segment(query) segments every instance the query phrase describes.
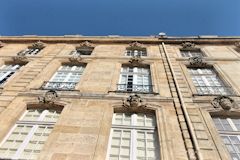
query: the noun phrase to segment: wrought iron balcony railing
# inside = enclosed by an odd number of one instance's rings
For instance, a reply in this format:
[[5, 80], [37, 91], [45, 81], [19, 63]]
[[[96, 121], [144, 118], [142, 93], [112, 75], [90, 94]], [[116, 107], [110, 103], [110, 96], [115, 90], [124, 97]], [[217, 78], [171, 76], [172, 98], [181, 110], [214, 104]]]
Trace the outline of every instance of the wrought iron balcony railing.
[[234, 95], [236, 94], [232, 88], [231, 87], [223, 86], [195, 86], [197, 90], [198, 94], [207, 95]]
[[153, 85], [143, 85], [127, 84], [117, 84], [117, 91], [122, 92], [132, 92], [147, 93], [152, 93], [153, 91]]
[[47, 89], [58, 90], [74, 90], [75, 86], [76, 86], [77, 82], [57, 82], [49, 81], [45, 81], [42, 86], [43, 89]]

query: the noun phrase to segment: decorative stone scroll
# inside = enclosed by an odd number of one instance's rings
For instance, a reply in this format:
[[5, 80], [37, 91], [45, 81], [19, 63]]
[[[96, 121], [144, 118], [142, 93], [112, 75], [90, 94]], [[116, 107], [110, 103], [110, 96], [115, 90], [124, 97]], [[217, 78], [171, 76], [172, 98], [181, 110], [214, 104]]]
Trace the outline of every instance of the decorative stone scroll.
[[234, 102], [234, 100], [227, 96], [219, 96], [215, 98], [214, 98], [212, 102], [211, 103], [215, 109], [227, 111], [234, 109], [239, 109], [239, 106], [235, 104], [237, 103]]
[[123, 100], [123, 107], [127, 109], [130, 112], [135, 112], [139, 111], [138, 112], [144, 109], [145, 107], [146, 109], [146, 104], [141, 98], [139, 95], [135, 94], [136, 95], [132, 95], [127, 98]]
[[45, 103], [52, 104], [57, 100], [58, 96], [56, 92], [57, 91], [51, 90], [50, 90], [46, 92], [44, 96], [39, 96], [38, 99], [40, 103]]
[[194, 43], [190, 42], [185, 42], [183, 43], [182, 44], [182, 50], [197, 50], [200, 48], [196, 48], [196, 45]]
[[44, 48], [45, 46], [45, 44], [43, 42], [39, 41], [38, 42], [32, 43], [33, 44], [27, 47], [30, 49], [39, 49], [40, 50]]
[[142, 63], [143, 59], [142, 60], [141, 56], [137, 55], [138, 56], [132, 56], [129, 61], [129, 63], [133, 66], [138, 66]]
[[75, 63], [80, 63], [82, 60], [82, 58], [80, 54], [73, 54], [70, 58], [69, 56], [69, 61]]
[[96, 46], [88, 41], [85, 41], [81, 43], [77, 46], [76, 45], [76, 50], [78, 50], [84, 48], [93, 48]]
[[23, 52], [19, 52], [17, 55], [17, 56], [12, 57], [12, 60], [15, 62], [13, 63], [20, 64], [26, 64], [28, 62], [28, 58], [26, 56]]
[[138, 42], [134, 42], [129, 44], [129, 48], [133, 49], [137, 49], [135, 50], [139, 49], [140, 50], [145, 48], [146, 47], [142, 44]]
[[190, 57], [189, 60], [189, 65], [192, 67], [204, 67], [208, 64], [205, 63], [203, 58], [201, 57]]

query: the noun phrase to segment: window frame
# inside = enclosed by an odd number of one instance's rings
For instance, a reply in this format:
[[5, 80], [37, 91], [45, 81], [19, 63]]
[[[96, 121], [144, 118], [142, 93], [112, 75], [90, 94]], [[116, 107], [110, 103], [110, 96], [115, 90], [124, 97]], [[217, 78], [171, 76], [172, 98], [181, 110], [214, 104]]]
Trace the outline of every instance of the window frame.
[[[12, 78], [16, 76], [16, 72], [17, 74], [21, 68], [25, 66], [24, 65], [12, 63], [5, 63], [1, 65], [0, 68], [0, 73], [1, 71], [5, 72], [4, 71], [8, 73], [5, 73], [2, 77], [1, 75], [0, 79], [2, 79], [1, 81], [5, 79], [6, 78], [7, 78], [6, 80], [1, 83], [0, 82], [0, 87], [3, 87], [4, 86], [11, 81]], [[10, 69], [1, 69], [5, 66], [10, 66], [10, 65], [14, 66], [12, 67], [17, 66], [17, 69], [14, 70]]]
[[[183, 59], [187, 59], [191, 57], [183, 57], [181, 53], [181, 51], [191, 51], [191, 48], [190, 50], [186, 49], [183, 49], [182, 46], [178, 46], [175, 50], [177, 54], [178, 58]], [[192, 51], [197, 50], [199, 50], [202, 54], [203, 55], [202, 58], [206, 58], [209, 57], [209, 56], [203, 45], [199, 46], [196, 46], [196, 49], [192, 49]]]
[[[235, 113], [235, 112], [231, 114], [225, 115], [224, 115], [219, 112], [213, 112], [209, 114], [209, 116], [211, 119], [212, 126], [215, 128], [214, 130], [218, 136], [213, 138], [214, 141], [218, 141], [214, 143], [219, 143], [219, 145], [217, 145], [217, 148], [221, 149], [220, 147], [224, 148], [225, 154], [227, 154], [227, 156], [230, 157], [226, 159], [232, 159], [231, 156], [231, 154], [226, 145], [224, 141], [223, 136], [227, 136], [228, 138], [233, 136], [238, 138], [239, 142], [240, 140], [240, 127], [238, 130], [232, 119], [236, 119], [240, 120], [239, 115], [239, 113]], [[213, 120], [217, 118], [218, 119], [220, 118], [225, 119], [227, 120], [230, 127], [231, 127], [232, 131], [228, 130], [219, 130], [217, 127], [215, 122]], [[240, 158], [240, 150], [239, 152], [235, 152], [233, 153], [238, 153], [238, 157]], [[230, 141], [231, 146], [234, 147], [232, 141]], [[234, 149], [236, 150], [235, 147]], [[224, 154], [224, 153], [220, 153], [223, 154]], [[222, 144], [224, 145], [221, 145]]]
[[[58, 67], [48, 80], [49, 81], [45, 81], [41, 86], [42, 89], [48, 89], [46, 90], [50, 89], [59, 90], [68, 91], [75, 90], [76, 87], [80, 82], [82, 78], [81, 78], [84, 73], [85, 68], [86, 70], [87, 65], [86, 63], [76, 64], [67, 63], [63, 63], [58, 66]], [[68, 83], [74, 83], [74, 87], [72, 88], [50, 88], [48, 87], [49, 83], [57, 83], [55, 84], [60, 83], [61, 84]], [[82, 68], [83, 68], [83, 71], [82, 72], [74, 71], [68, 72], [70, 71], [61, 71], [61, 68], [64, 66], [69, 66], [71, 67], [78, 66]], [[57, 77], [56, 76], [59, 72], [64, 73], [64, 72], [68, 73], [66, 77], [64, 77], [64, 81], [63, 82], [52, 81], [52, 80]], [[70, 82], [66, 80], [72, 75], [72, 74], [73, 73], [80, 73], [78, 82]]]
[[180, 63], [180, 68], [182, 69], [183, 75], [185, 78], [187, 84], [193, 96], [211, 96], [222, 95], [220, 94], [200, 94], [198, 93], [196, 88], [192, 80], [191, 74], [189, 73], [188, 68], [212, 68], [218, 77], [225, 85], [227, 87], [231, 88], [232, 92], [233, 93], [227, 96], [235, 96], [239, 95], [239, 92], [235, 89], [234, 85], [232, 85], [231, 81], [229, 79], [221, 69], [216, 63], [214, 64], [208, 64], [204, 67], [194, 67], [186, 63]]
[[[53, 110], [56, 112], [60, 112], [59, 115], [60, 116], [63, 110], [63, 107], [58, 107], [51, 109], [40, 106], [41, 107], [31, 107], [27, 108], [15, 122], [13, 126], [9, 129], [8, 133], [5, 135], [3, 139], [0, 143], [0, 149], [2, 146], [8, 139], [13, 133], [13, 132], [19, 125], [26, 126], [32, 126], [32, 127], [29, 132], [28, 131], [26, 137], [24, 137], [23, 141], [17, 149], [13, 156], [9, 159], [18, 159], [26, 148], [29, 143], [39, 127], [39, 126], [52, 127], [52, 129], [51, 131], [44, 142], [47, 142], [48, 137], [49, 137], [53, 130], [59, 118], [55, 119], [57, 120], [53, 122], [44, 121], [44, 119], [49, 111]], [[29, 110], [43, 110], [43, 112], [41, 112], [39, 117], [36, 120], [32, 121], [28, 120], [23, 120], [23, 119], [27, 114]], [[41, 152], [45, 144], [46, 143], [44, 143], [38, 155], [40, 155]], [[1, 156], [0, 158], [1, 160]]]
[[[23, 50], [21, 50], [21, 51], [17, 53], [17, 55], [21, 55], [22, 54], [29, 57], [34, 56], [39, 56], [40, 52], [45, 48], [40, 49], [38, 48], [27, 48]], [[36, 52], [35, 54], [31, 54], [35, 52]], [[37, 50], [39, 51], [36, 51]]]
[[[157, 146], [155, 149], [157, 151], [157, 159], [161, 158], [162, 155], [161, 154], [160, 148], [161, 148], [160, 140], [160, 136], [158, 131], [159, 129], [158, 124], [157, 117], [155, 112], [150, 111], [150, 113], [146, 113], [138, 112], [140, 113], [121, 112], [114, 112], [112, 117], [111, 126], [108, 143], [106, 160], [109, 160], [112, 143], [112, 139], [114, 128], [115, 130], [119, 130], [122, 132], [126, 131], [130, 131], [130, 139], [129, 150], [130, 148], [129, 155], [129, 159], [132, 160], [136, 158], [137, 158], [137, 143], [133, 143], [137, 141], [137, 134], [140, 130], [140, 132], [144, 132], [146, 135], [146, 132], [153, 133], [154, 133], [156, 139], [155, 142], [157, 142]], [[154, 121], [155, 127], [141, 126], [137, 126], [137, 115], [139, 114], [143, 114], [145, 118], [147, 114], [148, 115], [152, 115], [154, 117]], [[131, 121], [129, 125], [123, 125], [125, 124], [120, 125], [114, 124], [115, 120], [116, 113], [122, 113], [123, 115], [130, 114], [131, 116]], [[146, 143], [146, 149], [148, 148]], [[119, 153], [118, 158], [120, 155]], [[145, 139], [144, 139], [145, 141], [147, 140]], [[122, 140], [122, 135], [121, 138]], [[121, 149], [121, 144], [120, 147]], [[146, 153], [145, 156], [147, 155]]]
[[[154, 84], [153, 77], [151, 69], [152, 68], [151, 65], [147, 64], [146, 65], [132, 66], [128, 64], [122, 64], [120, 68], [118, 81], [116, 90], [117, 92], [130, 93], [148, 94], [153, 94], [154, 92], [154, 87], [153, 82]], [[149, 74], [148, 80], [149, 78], [149, 84], [146, 86], [149, 86], [149, 90], [148, 92], [134, 91], [133, 85], [137, 85], [139, 84], [134, 84], [135, 81], [135, 83], [137, 82], [137, 78], [133, 79], [139, 74], [137, 74], [133, 72], [131, 73], [133, 74], [129, 74], [133, 76], [132, 87], [132, 91], [128, 91], [126, 87], [126, 90], [120, 90], [120, 85], [126, 85], [128, 84], [122, 84], [121, 83], [122, 79], [122, 72], [123, 74], [122, 70], [124, 67], [127, 68], [132, 68], [134, 72], [134, 68], [136, 71], [136, 68], [143, 68], [148, 69], [149, 72], [148, 76]], [[124, 73], [123, 75], [130, 75]], [[126, 83], [129, 81], [127, 80], [126, 80]], [[145, 85], [143, 84], [142, 84], [143, 86]], [[126, 73], [128, 73], [127, 71]]]

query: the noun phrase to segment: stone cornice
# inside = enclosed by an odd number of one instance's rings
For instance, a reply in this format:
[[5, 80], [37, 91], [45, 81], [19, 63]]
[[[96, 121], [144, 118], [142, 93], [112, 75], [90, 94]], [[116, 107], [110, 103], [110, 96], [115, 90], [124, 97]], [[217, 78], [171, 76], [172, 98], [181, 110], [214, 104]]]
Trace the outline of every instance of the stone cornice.
[[167, 44], [175, 44], [180, 45], [184, 42], [189, 41], [193, 42], [196, 44], [219, 44], [233, 45], [239, 42], [240, 42], [240, 36], [230, 37], [196, 37], [168, 37], [163, 39], [152, 36], [142, 36], [137, 37], [137, 36], [134, 37], [128, 36], [79, 36], [0, 36], [0, 41], [1, 41], [5, 43], [32, 43], [40, 40], [41, 41], [45, 43], [61, 43], [78, 44], [83, 42], [84, 41], [90, 41], [95, 44], [126, 44], [126, 45], [132, 42], [136, 41], [145, 45], [148, 44], [160, 44], [163, 42]]

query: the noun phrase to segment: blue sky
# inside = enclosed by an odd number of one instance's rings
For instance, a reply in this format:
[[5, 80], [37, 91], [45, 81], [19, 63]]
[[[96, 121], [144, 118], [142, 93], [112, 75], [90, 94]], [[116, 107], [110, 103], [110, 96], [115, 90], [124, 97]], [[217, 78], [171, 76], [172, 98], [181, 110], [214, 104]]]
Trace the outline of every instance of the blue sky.
[[151, 35], [155, 35], [161, 32], [165, 32], [169, 35], [176, 36], [201, 35], [219, 35], [228, 36], [240, 35], [240, 0], [0, 0], [0, 35], [64, 35], [77, 34], [89, 36], [116, 35], [130, 35], [134, 36]]

